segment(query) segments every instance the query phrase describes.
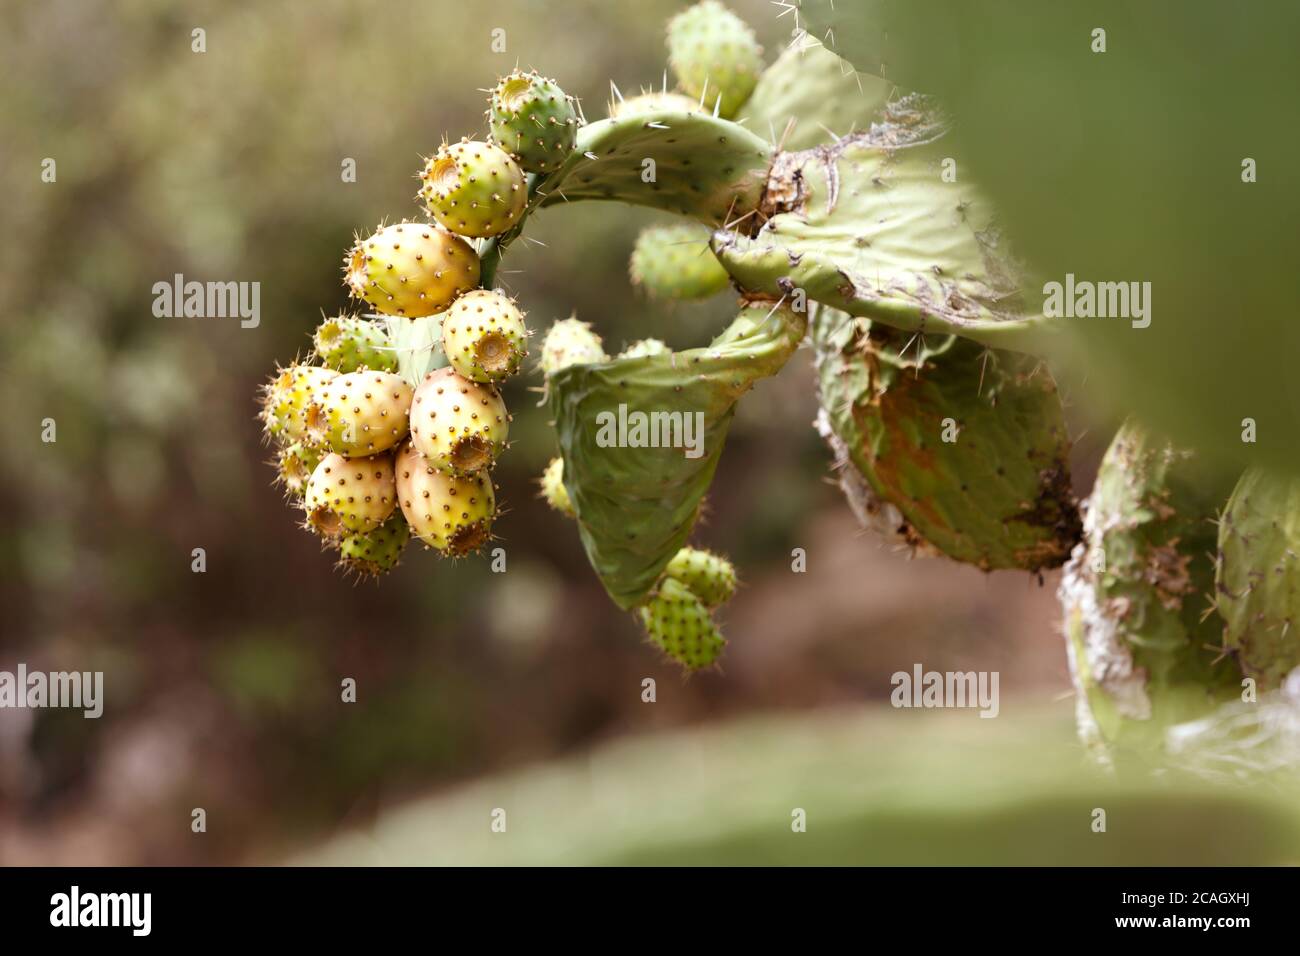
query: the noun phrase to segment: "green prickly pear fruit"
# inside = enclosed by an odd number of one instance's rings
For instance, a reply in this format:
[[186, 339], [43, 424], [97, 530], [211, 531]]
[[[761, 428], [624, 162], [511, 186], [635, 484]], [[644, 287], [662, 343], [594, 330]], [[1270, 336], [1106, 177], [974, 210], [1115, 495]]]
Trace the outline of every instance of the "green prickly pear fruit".
[[301, 442], [295, 442], [279, 450], [276, 461], [277, 482], [283, 486], [288, 497], [299, 500], [304, 494], [307, 483], [324, 453], [322, 450]]
[[390, 453], [349, 459], [334, 452], [323, 457], [309, 479], [304, 499], [308, 527], [327, 540], [334, 540], [347, 533], [366, 533], [378, 527], [396, 510], [397, 502], [393, 457]]
[[1233, 651], [1243, 671], [1266, 689], [1277, 688], [1291, 671], [1300, 666], [1300, 479], [1252, 468], [1242, 475], [1229, 500], [1219, 525], [1217, 575], [1217, 606], [1226, 626], [1223, 633], [1224, 647]]
[[517, 224], [528, 202], [526, 185], [522, 169], [508, 153], [495, 144], [467, 140], [442, 146], [419, 174], [423, 182], [420, 193], [433, 216], [442, 226], [458, 235], [479, 238], [495, 236], [507, 231]]
[[547, 378], [572, 365], [583, 365], [603, 362], [608, 360], [600, 337], [593, 331], [589, 323], [581, 322], [575, 317], [553, 323], [542, 343], [541, 369]]
[[719, 632], [703, 602], [682, 583], [672, 578], [667, 578], [661, 582], [656, 592], [643, 607], [638, 609], [639, 617], [650, 639], [668, 655], [692, 671], [712, 665], [720, 657], [726, 641]]
[[1113, 752], [1160, 751], [1168, 726], [1201, 717], [1239, 691], [1240, 669], [1219, 650], [1221, 623], [1208, 615], [1214, 584], [1215, 516], [1230, 486], [1191, 451], [1180, 449], [1130, 421], [1119, 430], [1102, 460], [1092, 493], [1085, 504], [1084, 539], [1065, 566], [1059, 589], [1081, 739], [1101, 755]]
[[637, 341], [621, 352], [617, 357], [621, 359], [644, 357], [669, 354], [672, 350], [661, 340], [651, 338]]
[[563, 483], [563, 459], [555, 456], [548, 464], [539, 481], [541, 489], [541, 495], [550, 507], [568, 517], [577, 517], [572, 502]]
[[703, 0], [674, 17], [668, 24], [667, 38], [669, 61], [681, 87], [692, 96], [703, 97], [706, 107], [720, 98], [719, 115], [725, 118], [733, 117], [750, 96], [763, 70], [762, 50], [748, 24], [717, 0]]
[[706, 551], [685, 546], [670, 561], [665, 571], [665, 575], [687, 587], [706, 607], [715, 607], [729, 600], [734, 594], [737, 581], [734, 566], [725, 557]]
[[458, 477], [438, 470], [408, 442], [398, 450], [396, 465], [397, 494], [401, 509], [412, 531], [420, 540], [444, 556], [459, 557], [479, 550], [490, 538], [491, 523], [495, 512], [495, 497], [489, 474], [485, 471], [469, 477]]
[[377, 577], [394, 569], [399, 563], [410, 536], [409, 526], [400, 511], [396, 511], [379, 527], [364, 533], [345, 533], [338, 540], [339, 568], [357, 573], [361, 577]]
[[397, 371], [397, 359], [388, 331], [375, 322], [355, 316], [340, 315], [325, 320], [316, 329], [313, 339], [315, 357], [326, 367], [345, 373], [353, 372], [363, 367], [373, 370]]
[[527, 331], [523, 314], [512, 300], [500, 292], [480, 289], [463, 294], [454, 302], [443, 318], [442, 327], [443, 351], [454, 370], [464, 378], [481, 383], [499, 382], [516, 373], [527, 353], [526, 345]]
[[279, 370], [263, 388], [260, 415], [267, 437], [286, 442], [301, 442], [307, 438], [307, 414], [310, 406], [322, 389], [339, 375], [335, 370], [296, 363]]
[[474, 382], [459, 376], [453, 368], [447, 367], [429, 373], [416, 391], [411, 409], [411, 444], [434, 468], [458, 476], [468, 476], [490, 467], [504, 447], [507, 439], [510, 416], [500, 395], [493, 386]]
[[578, 115], [573, 102], [553, 80], [541, 76], [535, 72], [522, 72], [517, 70], [500, 80], [492, 92], [488, 114], [492, 139], [514, 157], [527, 172], [546, 173], [558, 167], [574, 149], [577, 135]]
[[693, 223], [646, 227], [639, 235], [630, 258], [629, 269], [632, 282], [653, 298], [681, 299], [686, 300], [706, 298], [727, 288], [729, 275], [712, 253], [709, 243], [711, 231]]
[[307, 412], [307, 433], [311, 442], [347, 457], [371, 455], [393, 448], [406, 436], [413, 389], [402, 377], [394, 373], [366, 369], [338, 376], [321, 389]]
[[689, 113], [704, 112], [699, 102], [681, 94], [670, 92], [648, 92], [609, 103], [608, 114], [609, 118], [625, 118], [669, 112], [682, 112]]
[[405, 222], [381, 228], [372, 236], [357, 240], [345, 259], [345, 281], [354, 297], [362, 299], [384, 314], [416, 318], [435, 314], [445, 310], [458, 295], [477, 287], [481, 267], [477, 254], [464, 239], [428, 224]]
[[817, 349], [822, 431], [846, 458], [841, 468], [857, 470], [877, 498], [901, 513], [900, 531], [909, 543], [918, 539], [952, 558], [989, 570], [1015, 568], [1033, 571], [1062, 565], [1080, 538], [1081, 526], [1069, 479], [1069, 441], [1062, 406], [1051, 376], [1037, 361], [1019, 353], [989, 350], [965, 338], [916, 336], [819, 308], [813, 334]]

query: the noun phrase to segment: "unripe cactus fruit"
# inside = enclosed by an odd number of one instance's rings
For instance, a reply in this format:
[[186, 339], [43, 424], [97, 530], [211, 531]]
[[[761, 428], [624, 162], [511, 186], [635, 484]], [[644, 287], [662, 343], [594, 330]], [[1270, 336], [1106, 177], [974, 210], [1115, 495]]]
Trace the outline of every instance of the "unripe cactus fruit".
[[380, 228], [374, 235], [356, 242], [345, 259], [345, 281], [353, 296], [362, 299], [384, 314], [414, 318], [435, 314], [446, 309], [456, 296], [477, 286], [480, 273], [479, 259], [473, 248], [463, 239], [431, 225], [408, 222]]
[[719, 658], [726, 643], [714, 624], [707, 608], [683, 583], [668, 577], [661, 582], [657, 591], [644, 606], [638, 609], [640, 619], [650, 639], [668, 655], [691, 671], [711, 665]]
[[283, 442], [298, 442], [307, 439], [307, 415], [309, 407], [322, 389], [339, 374], [334, 370], [296, 363], [280, 370], [263, 389], [260, 416], [267, 436]]
[[409, 527], [401, 511], [396, 511], [382, 525], [366, 533], [345, 533], [337, 540], [339, 555], [338, 566], [346, 571], [352, 571], [363, 577], [375, 577], [393, 570], [398, 564], [410, 537]]
[[1244, 673], [1257, 679], [1263, 688], [1277, 688], [1294, 668], [1300, 667], [1300, 479], [1251, 469], [1241, 477], [1220, 520], [1216, 577], [1217, 605], [1226, 626], [1223, 633], [1225, 648], [1234, 651]]
[[494, 236], [507, 231], [518, 222], [528, 200], [524, 174], [517, 162], [504, 149], [489, 143], [463, 140], [457, 143], [441, 147], [420, 173], [422, 183], [420, 194], [436, 220], [446, 228], [459, 235], [480, 238]]
[[413, 390], [401, 376], [390, 372], [363, 370], [338, 376], [319, 391], [307, 414], [308, 437], [311, 442], [348, 457], [376, 454], [395, 447], [407, 434]]
[[363, 367], [373, 370], [397, 371], [397, 358], [387, 331], [376, 322], [355, 316], [341, 315], [323, 321], [316, 329], [313, 338], [315, 356], [323, 366], [345, 373], [353, 372]]
[[489, 540], [492, 519], [495, 512], [495, 498], [489, 474], [485, 471], [473, 476], [462, 478], [438, 470], [407, 442], [398, 450], [396, 464], [396, 476], [399, 504], [412, 532], [427, 545], [445, 556], [458, 557], [478, 550]]
[[632, 282], [654, 298], [682, 299], [686, 300], [706, 298], [726, 288], [730, 277], [709, 248], [710, 230], [690, 223], [647, 227], [639, 235], [630, 258], [629, 269]]
[[699, 102], [681, 94], [670, 92], [648, 92], [609, 103], [608, 113], [610, 118], [623, 118], [674, 111], [690, 113], [704, 112]]
[[512, 300], [500, 292], [480, 289], [463, 294], [454, 302], [443, 318], [442, 327], [443, 350], [453, 369], [464, 378], [481, 383], [497, 382], [515, 374], [527, 353], [526, 344], [527, 331], [523, 315]]
[[542, 343], [541, 367], [545, 376], [550, 377], [562, 369], [572, 365], [591, 364], [608, 360], [600, 338], [591, 328], [590, 324], [572, 317], [554, 323], [548, 331]]
[[279, 450], [276, 461], [277, 482], [283, 486], [288, 497], [298, 499], [303, 496], [309, 479], [325, 452], [302, 442], [295, 442]]
[[725, 557], [703, 550], [685, 547], [676, 554], [665, 570], [665, 576], [685, 585], [706, 607], [715, 607], [729, 600], [734, 594], [737, 582], [734, 566]]
[[551, 460], [540, 478], [541, 495], [550, 507], [568, 517], [577, 517], [572, 502], [563, 483], [563, 458], [556, 457]]
[[639, 340], [626, 348], [617, 357], [623, 359], [644, 357], [669, 354], [672, 350], [661, 340], [651, 338]]
[[488, 114], [492, 140], [516, 158], [523, 169], [529, 172], [547, 173], [558, 167], [574, 149], [578, 124], [578, 116], [573, 102], [554, 81], [533, 72], [526, 73], [516, 70], [501, 80], [492, 92]]
[[308, 527], [326, 539], [336, 539], [347, 533], [365, 533], [380, 526], [394, 511], [397, 505], [393, 457], [387, 454], [350, 459], [331, 452], [322, 459], [309, 480], [304, 498]]
[[492, 386], [469, 381], [448, 367], [429, 373], [415, 393], [411, 409], [411, 444], [436, 469], [460, 476], [467, 476], [490, 467], [504, 446], [507, 438], [510, 416], [498, 392]]
[[677, 15], [669, 22], [667, 39], [670, 63], [681, 87], [692, 96], [704, 98], [707, 107], [721, 96], [719, 115], [725, 118], [733, 117], [751, 94], [763, 69], [762, 50], [749, 26], [717, 0], [703, 1]]

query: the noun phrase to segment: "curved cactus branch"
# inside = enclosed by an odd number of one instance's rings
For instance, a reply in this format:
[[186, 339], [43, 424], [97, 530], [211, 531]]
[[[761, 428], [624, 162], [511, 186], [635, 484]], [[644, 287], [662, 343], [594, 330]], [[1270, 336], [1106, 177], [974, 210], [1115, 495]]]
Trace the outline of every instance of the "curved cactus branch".
[[[577, 514], [582, 540], [590, 561], [613, 600], [626, 610], [642, 602], [689, 536], [722, 451], [735, 403], [758, 379], [775, 374], [791, 356], [806, 332], [806, 318], [781, 305], [761, 303], [744, 308], [730, 326], [706, 348], [566, 367], [548, 379], [548, 397], [564, 462], [564, 483]], [[636, 421], [646, 422], [641, 438], [651, 441], [671, 424], [692, 447], [625, 447], [636, 443]], [[625, 435], [619, 435], [619, 422], [633, 423]]]

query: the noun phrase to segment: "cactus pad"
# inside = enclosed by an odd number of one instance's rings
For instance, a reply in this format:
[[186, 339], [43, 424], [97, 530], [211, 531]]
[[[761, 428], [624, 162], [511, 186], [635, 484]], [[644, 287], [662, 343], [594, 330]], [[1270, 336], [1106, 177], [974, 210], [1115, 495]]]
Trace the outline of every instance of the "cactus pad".
[[689, 224], [646, 227], [639, 235], [630, 259], [629, 269], [632, 282], [654, 298], [679, 299], [703, 299], [727, 288], [729, 276], [717, 261], [709, 246], [709, 232], [705, 227]]
[[703, 99], [706, 107], [712, 107], [717, 99], [720, 116], [731, 118], [749, 98], [763, 69], [762, 50], [749, 26], [717, 0], [703, 0], [672, 18], [667, 29], [669, 61], [681, 87], [692, 96]]

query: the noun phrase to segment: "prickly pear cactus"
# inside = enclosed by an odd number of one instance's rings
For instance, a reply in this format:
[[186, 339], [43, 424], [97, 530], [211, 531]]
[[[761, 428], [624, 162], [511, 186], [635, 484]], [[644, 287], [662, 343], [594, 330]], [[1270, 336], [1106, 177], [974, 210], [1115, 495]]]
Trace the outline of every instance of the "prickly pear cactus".
[[322, 387], [308, 409], [306, 441], [347, 457], [372, 455], [392, 448], [406, 436], [413, 391], [400, 376], [389, 372], [363, 370], [337, 376]]
[[874, 495], [894, 508], [903, 521], [896, 530], [906, 541], [923, 545], [986, 570], [1013, 568], [1035, 571], [1063, 564], [1080, 537], [1080, 523], [1069, 480], [1069, 442], [1061, 406], [1050, 372], [1037, 361], [1016, 353], [990, 350], [954, 336], [911, 336], [830, 310], [818, 310], [813, 329], [818, 357], [819, 398], [827, 428]]
[[706, 606], [712, 608], [727, 602], [734, 594], [737, 582], [735, 568], [726, 558], [708, 551], [687, 547], [680, 550], [669, 563], [664, 575], [682, 584]]
[[543, 173], [551, 171], [564, 161], [575, 148], [579, 117], [573, 101], [554, 81], [534, 72], [522, 72], [517, 70], [500, 80], [491, 95], [488, 116], [493, 140], [514, 157], [525, 171]]
[[404, 517], [400, 512], [396, 512], [378, 527], [368, 532], [343, 534], [338, 540], [339, 567], [362, 578], [378, 577], [391, 571], [398, 565], [409, 540], [410, 530]]
[[1300, 663], [1300, 479], [1253, 469], [1247, 471], [1234, 489], [1219, 524], [1217, 572], [1217, 605], [1226, 625], [1223, 632], [1223, 647], [1234, 654], [1245, 674], [1256, 679], [1265, 689], [1276, 689]]
[[527, 354], [526, 340], [528, 333], [523, 314], [512, 299], [500, 292], [478, 289], [460, 296], [444, 315], [442, 326], [442, 350], [457, 373], [473, 382], [490, 383], [503, 381], [517, 372]]
[[410, 411], [411, 446], [436, 468], [456, 476], [466, 477], [490, 467], [506, 445], [510, 416], [500, 395], [491, 385], [480, 384], [461, 377], [450, 367], [430, 373], [415, 394]]
[[704, 0], [674, 17], [667, 26], [667, 42], [670, 64], [683, 90], [711, 107], [716, 103], [719, 115], [728, 118], [734, 116], [751, 94], [763, 67], [762, 50], [749, 26], [717, 0]]
[[340, 315], [325, 320], [317, 328], [313, 337], [314, 355], [322, 366], [344, 373], [354, 372], [362, 368], [381, 371], [395, 371], [399, 364], [388, 331], [377, 322], [354, 316]]
[[495, 236], [515, 227], [528, 202], [523, 170], [509, 153], [494, 144], [466, 140], [441, 147], [420, 174], [423, 183], [420, 192], [430, 211], [439, 224], [461, 236], [481, 238]]
[[692, 300], [706, 298], [726, 289], [729, 279], [728, 274], [718, 263], [709, 246], [709, 231], [703, 227], [687, 224], [646, 227], [638, 237], [629, 262], [631, 281], [653, 298]]
[[464, 239], [428, 224], [405, 222], [379, 229], [374, 235], [358, 240], [345, 258], [345, 280], [353, 296], [362, 299], [384, 314], [413, 318], [432, 315], [445, 310], [458, 295], [478, 285], [480, 264], [477, 253]]
[[1066, 566], [1060, 588], [1070, 665], [1077, 692], [1076, 703], [1081, 737], [1094, 748], [1153, 751], [1163, 747], [1165, 731], [1174, 724], [1199, 717], [1240, 693], [1240, 670], [1222, 648], [1222, 623], [1213, 613], [1215, 518], [1230, 486], [1190, 450], [1177, 448], [1131, 421], [1117, 433], [1100, 465], [1096, 483], [1085, 507], [1085, 537]]
[[715, 625], [706, 606], [692, 591], [676, 579], [667, 578], [662, 581], [654, 594], [638, 612], [649, 639], [669, 656], [690, 671], [698, 670], [712, 665], [718, 661], [726, 642]]

